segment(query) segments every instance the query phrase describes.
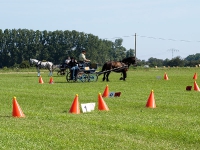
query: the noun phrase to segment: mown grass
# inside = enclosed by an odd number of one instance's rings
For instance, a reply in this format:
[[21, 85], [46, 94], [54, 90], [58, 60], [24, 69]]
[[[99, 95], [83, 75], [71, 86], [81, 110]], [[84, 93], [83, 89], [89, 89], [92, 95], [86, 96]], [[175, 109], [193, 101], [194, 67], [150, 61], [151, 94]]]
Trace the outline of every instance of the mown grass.
[[[39, 84], [36, 72], [0, 72], [0, 119], [1, 123], [0, 130], [0, 149], [75, 149], [151, 149], [199, 149], [200, 145], [200, 92], [194, 91], [186, 91], [185, 87], [189, 85], [193, 86], [194, 81], [192, 78], [195, 72], [200, 73], [199, 68], [172, 68], [170, 69], [133, 69], [128, 72], [128, 77], [125, 82], [118, 80], [121, 74], [111, 73], [110, 78], [110, 82], [101, 82], [101, 75], [97, 82], [83, 83], [67, 83], [64, 76], [58, 76], [54, 73], [53, 79], [55, 83], [50, 85], [47, 71], [41, 74], [45, 84]], [[94, 111], [89, 113], [73, 114], [68, 112], [74, 99], [76, 93], [79, 95], [79, 103], [95, 102], [96, 106]], [[98, 93], [103, 91], [108, 83], [109, 91], [122, 92], [121, 97], [115, 98], [103, 98], [110, 109], [109, 111], [100, 111], [97, 109]], [[16, 118], [12, 117], [12, 97], [15, 96], [26, 117], [24, 118]], [[151, 90], [154, 90], [155, 101], [157, 107], [153, 109], [145, 107], [148, 98]], [[165, 72], [168, 74], [169, 80], [162, 80]]]

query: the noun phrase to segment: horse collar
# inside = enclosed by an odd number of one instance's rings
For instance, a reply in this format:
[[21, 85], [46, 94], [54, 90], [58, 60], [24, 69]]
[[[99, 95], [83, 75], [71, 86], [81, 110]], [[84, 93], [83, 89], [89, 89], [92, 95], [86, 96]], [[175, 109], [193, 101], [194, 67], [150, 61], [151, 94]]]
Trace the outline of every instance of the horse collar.
[[37, 65], [41, 65], [41, 61], [38, 61]]

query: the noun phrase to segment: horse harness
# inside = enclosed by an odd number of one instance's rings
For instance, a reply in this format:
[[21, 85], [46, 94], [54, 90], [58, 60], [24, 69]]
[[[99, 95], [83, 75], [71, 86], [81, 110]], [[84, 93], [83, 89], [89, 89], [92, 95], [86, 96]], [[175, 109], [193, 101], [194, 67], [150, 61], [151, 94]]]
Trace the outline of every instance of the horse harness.
[[38, 61], [36, 65], [36, 67], [41, 67], [41, 63], [43, 62], [39, 61]]

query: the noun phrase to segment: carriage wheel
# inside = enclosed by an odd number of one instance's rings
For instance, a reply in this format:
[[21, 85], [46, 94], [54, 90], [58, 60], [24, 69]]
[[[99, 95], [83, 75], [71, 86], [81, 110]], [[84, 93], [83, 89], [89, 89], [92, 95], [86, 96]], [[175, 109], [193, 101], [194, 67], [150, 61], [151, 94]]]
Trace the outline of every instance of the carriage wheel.
[[88, 76], [88, 75], [83, 72], [79, 72], [77, 75], [77, 80], [75, 81], [80, 82], [85, 82], [87, 80]]
[[57, 73], [58, 77], [60, 75], [60, 71], [58, 71]]
[[98, 77], [96, 73], [91, 73], [93, 74], [88, 74], [88, 82], [94, 82], [98, 80]]
[[69, 71], [66, 76], [67, 83], [68, 82], [74, 82], [74, 80], [71, 80], [71, 73]]
[[60, 75], [65, 75], [66, 74], [65, 71], [60, 71], [60, 69], [57, 73], [58, 77]]

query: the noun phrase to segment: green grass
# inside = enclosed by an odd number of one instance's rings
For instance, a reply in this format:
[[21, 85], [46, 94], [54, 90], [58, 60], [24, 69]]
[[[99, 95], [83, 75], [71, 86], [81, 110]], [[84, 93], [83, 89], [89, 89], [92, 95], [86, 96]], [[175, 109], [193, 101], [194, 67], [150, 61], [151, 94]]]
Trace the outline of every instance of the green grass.
[[[156, 149], [181, 149], [199, 149], [200, 145], [200, 92], [194, 91], [186, 91], [185, 87], [189, 85], [193, 86], [194, 82], [192, 78], [195, 72], [200, 73], [199, 68], [173, 68], [169, 69], [131, 69], [128, 73], [128, 77], [125, 82], [119, 80], [120, 74], [115, 73], [111, 73], [110, 78], [110, 82], [101, 82], [102, 76], [100, 76], [97, 82], [83, 83], [67, 83], [64, 76], [57, 76], [55, 72], [53, 78], [55, 84], [49, 84], [48, 72], [41, 73], [45, 84], [38, 84], [37, 72], [12, 72], [0, 71], [0, 78], [0, 148], [8, 150], [11, 149], [29, 149], [33, 150], [44, 149], [68, 149], [72, 150], [83, 149]], [[68, 113], [76, 94], [78, 94], [79, 103], [83, 103], [96, 102], [95, 110], [89, 113], [74, 114]], [[110, 110], [108, 111], [98, 111], [98, 92], [102, 93], [108, 83], [110, 92], [122, 92], [121, 96], [117, 98], [103, 98]], [[24, 118], [16, 118], [12, 117], [12, 99], [15, 95], [18, 102], [26, 117]], [[154, 94], [156, 105], [154, 109], [145, 107], [147, 101], [151, 90], [154, 90]], [[166, 72], [170, 80], [163, 80], [164, 72]], [[196, 83], [200, 85], [200, 80]]]

